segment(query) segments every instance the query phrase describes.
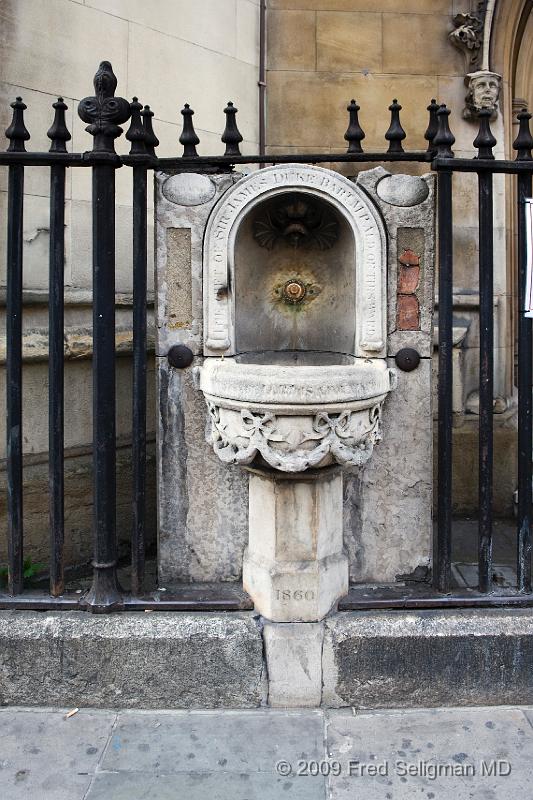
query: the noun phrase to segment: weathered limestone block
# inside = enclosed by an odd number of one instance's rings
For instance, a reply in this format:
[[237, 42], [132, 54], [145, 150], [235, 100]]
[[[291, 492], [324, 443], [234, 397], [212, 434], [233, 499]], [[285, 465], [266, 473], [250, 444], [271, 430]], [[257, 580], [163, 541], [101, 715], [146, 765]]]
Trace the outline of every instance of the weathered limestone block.
[[196, 354], [201, 352], [203, 316], [202, 303], [202, 277], [203, 273], [202, 252], [204, 232], [208, 217], [216, 201], [239, 177], [234, 175], [209, 176], [194, 174], [168, 175], [164, 173], [156, 173], [156, 276], [157, 324], [156, 355], [165, 356], [173, 344], [186, 344]]
[[[431, 377], [435, 243], [434, 196], [434, 177], [429, 175], [419, 177], [389, 174], [381, 167], [360, 174], [356, 182], [371, 196], [383, 215], [387, 232], [388, 285], [387, 348], [390, 366], [395, 366], [394, 357], [404, 346], [416, 349], [421, 357], [419, 366], [412, 372], [397, 371], [398, 386], [383, 406], [382, 441], [365, 468], [345, 474], [344, 514], [344, 534], [350, 560], [350, 579], [354, 582], [393, 582], [398, 574], [412, 573], [417, 567], [430, 565], [432, 546], [432, 491], [433, 457]], [[419, 322], [415, 329], [400, 330], [397, 325], [402, 298], [417, 298]], [[405, 263], [417, 265], [418, 285], [405, 285]]]
[[326, 620], [323, 657], [323, 705], [327, 707], [351, 706], [357, 708], [378, 708], [513, 704], [530, 704], [533, 700], [533, 674], [531, 667], [533, 656], [532, 614], [530, 609], [471, 609], [459, 610], [340, 613]]
[[428, 566], [431, 558], [432, 540], [432, 504], [433, 492], [432, 435], [431, 360], [423, 358], [416, 370], [409, 372], [398, 371], [398, 385], [383, 407], [382, 440], [361, 472], [350, 471], [345, 476], [344, 511], [344, 537], [350, 560], [350, 579], [354, 582], [394, 582], [397, 575], [411, 573], [419, 566]]
[[243, 551], [247, 540], [248, 526], [248, 499], [247, 474], [238, 468], [222, 464], [205, 441], [206, 414], [204, 397], [194, 386], [191, 368], [181, 370], [172, 368], [166, 358], [157, 358], [159, 391], [158, 483], [159, 569], [159, 584], [167, 588], [180, 581], [238, 580], [241, 576]]
[[269, 680], [268, 689], [268, 704], [272, 707], [320, 707], [322, 691], [322, 651], [324, 632], [324, 623], [293, 623], [275, 624], [267, 622], [263, 628], [266, 665]]
[[[188, 174], [170, 176], [160, 172], [156, 177], [156, 294], [157, 299], [156, 358], [158, 377], [158, 471], [159, 581], [165, 587], [181, 581], [237, 580], [241, 577], [243, 551], [247, 537], [247, 476], [236, 468], [228, 468], [221, 464], [205, 442], [206, 413], [204, 398], [193, 385], [193, 367], [202, 363], [201, 351], [203, 320], [202, 297], [202, 245], [205, 226], [214, 202], [237, 178], [231, 175], [211, 176]], [[182, 370], [171, 368], [165, 356], [174, 344], [185, 344], [198, 356], [190, 368]]]
[[182, 708], [255, 707], [261, 704], [266, 694], [261, 631], [253, 616], [247, 613], [218, 614], [182, 613], [123, 613], [106, 616], [93, 615], [82, 612], [14, 612], [0, 612], [0, 705], [83, 706], [133, 708]]

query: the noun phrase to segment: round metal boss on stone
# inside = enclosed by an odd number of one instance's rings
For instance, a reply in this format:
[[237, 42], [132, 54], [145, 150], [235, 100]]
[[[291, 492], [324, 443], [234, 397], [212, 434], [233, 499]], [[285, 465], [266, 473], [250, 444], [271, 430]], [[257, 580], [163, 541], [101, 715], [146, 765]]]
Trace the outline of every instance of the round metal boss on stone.
[[407, 347], [399, 350], [395, 357], [395, 362], [399, 369], [407, 372], [412, 371], [417, 368], [420, 362], [420, 355], [416, 349]]
[[305, 298], [306, 292], [305, 284], [299, 280], [295, 279], [291, 279], [284, 284], [282, 291], [283, 299], [291, 303], [299, 303]]
[[182, 369], [188, 367], [192, 363], [194, 356], [190, 348], [184, 345], [180, 344], [172, 346], [168, 352], [167, 356], [169, 364], [173, 367]]

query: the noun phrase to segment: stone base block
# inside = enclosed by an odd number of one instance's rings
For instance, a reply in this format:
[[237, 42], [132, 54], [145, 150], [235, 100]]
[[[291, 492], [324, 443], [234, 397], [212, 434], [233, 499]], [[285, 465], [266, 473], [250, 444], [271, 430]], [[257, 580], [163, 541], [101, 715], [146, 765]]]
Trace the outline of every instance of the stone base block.
[[261, 629], [253, 615], [246, 613], [119, 613], [105, 617], [81, 612], [55, 612], [47, 613], [14, 611], [0, 613], [0, 705], [84, 706], [128, 708], [250, 708], [260, 706], [266, 698], [266, 686]]
[[345, 553], [328, 556], [317, 561], [279, 562], [256, 561], [246, 549], [243, 562], [243, 587], [253, 599], [256, 610], [268, 619], [279, 622], [315, 622], [324, 618], [339, 598], [348, 592], [348, 559]]
[[284, 624], [266, 623], [263, 630], [265, 646], [265, 653], [269, 683], [268, 705], [272, 707], [317, 707], [321, 704], [322, 686], [322, 650], [324, 630], [324, 623], [294, 623]]
[[325, 621], [323, 660], [323, 689], [322, 704], [327, 707], [353, 706], [357, 708], [426, 707], [441, 706], [527, 704], [533, 703], [533, 609], [471, 609], [409, 612], [342, 612]]
[[0, 705], [85, 706], [119, 708], [252, 708], [267, 704], [278, 707], [307, 706], [373, 708], [533, 704], [533, 609], [481, 609], [456, 611], [340, 612], [320, 623], [263, 623], [250, 613], [118, 613], [105, 618], [81, 612], [0, 612]]

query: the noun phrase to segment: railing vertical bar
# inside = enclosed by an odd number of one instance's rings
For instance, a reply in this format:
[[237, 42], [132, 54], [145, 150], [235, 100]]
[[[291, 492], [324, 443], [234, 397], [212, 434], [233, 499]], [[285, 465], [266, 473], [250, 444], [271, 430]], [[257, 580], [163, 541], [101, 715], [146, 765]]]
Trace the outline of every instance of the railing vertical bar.
[[50, 178], [50, 238], [49, 261], [49, 467], [50, 569], [50, 591], [53, 597], [61, 595], [64, 590], [64, 259], [65, 249], [64, 236], [65, 166], [52, 166]]
[[492, 173], [485, 171], [478, 174], [479, 218], [479, 279], [480, 313], [479, 410], [479, 496], [478, 543], [478, 579], [479, 591], [490, 592], [492, 588], [492, 508], [493, 486], [493, 367], [494, 363], [493, 300], [493, 182]]
[[121, 605], [122, 601], [116, 579], [117, 557], [116, 526], [116, 418], [115, 359], [115, 166], [103, 163], [93, 167], [93, 411], [93, 512], [94, 537], [93, 583], [87, 599], [90, 610], [97, 612], [109, 611]]
[[102, 61], [94, 77], [95, 96], [82, 99], [78, 106], [78, 115], [89, 124], [86, 130], [93, 135], [92, 200], [93, 314], [93, 534], [94, 541], [93, 582], [85, 600], [88, 610], [97, 613], [106, 613], [123, 607], [123, 599], [117, 580], [116, 481], [115, 297], [115, 171], [120, 165], [120, 160], [115, 151], [114, 140], [123, 132], [120, 123], [127, 121], [131, 114], [129, 103], [123, 98], [114, 96], [117, 83], [110, 61]]
[[440, 592], [450, 591], [451, 577], [452, 496], [452, 376], [453, 312], [453, 269], [452, 172], [447, 169], [439, 173], [438, 186], [438, 244], [439, 266], [439, 366], [438, 389], [438, 519], [434, 569], [435, 585]]
[[133, 420], [132, 429], [133, 491], [132, 570], [132, 592], [137, 595], [142, 589], [145, 565], [146, 476], [146, 406], [147, 390], [146, 385], [147, 363], [147, 312], [146, 308], [147, 292], [147, 167], [143, 165], [133, 166]]
[[7, 346], [6, 369], [7, 423], [7, 482], [8, 504], [8, 590], [11, 595], [21, 594], [23, 587], [23, 495], [22, 412], [22, 300], [24, 167], [20, 165], [9, 166], [8, 189], [7, 273], [6, 300], [6, 328]]
[[522, 592], [532, 592], [531, 570], [532, 528], [532, 449], [533, 435], [532, 412], [533, 370], [533, 336], [532, 329], [533, 319], [524, 316], [527, 261], [525, 198], [532, 196], [532, 173], [521, 173], [517, 178], [518, 224], [519, 287], [518, 296], [519, 303], [518, 316], [518, 518], [517, 522], [518, 544], [517, 562], [518, 590]]

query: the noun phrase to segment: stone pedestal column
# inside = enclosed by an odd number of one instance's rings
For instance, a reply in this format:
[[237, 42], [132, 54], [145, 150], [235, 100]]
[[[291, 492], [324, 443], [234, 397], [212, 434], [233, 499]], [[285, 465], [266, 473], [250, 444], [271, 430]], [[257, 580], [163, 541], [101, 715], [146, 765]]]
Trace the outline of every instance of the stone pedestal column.
[[256, 609], [269, 620], [280, 622], [314, 622], [324, 618], [338, 599], [348, 592], [348, 559], [343, 547], [343, 479], [340, 469], [335, 468], [312, 472], [299, 473], [295, 476], [277, 472], [250, 470], [249, 493], [249, 545], [245, 552], [243, 567], [243, 585], [254, 601]]

